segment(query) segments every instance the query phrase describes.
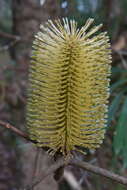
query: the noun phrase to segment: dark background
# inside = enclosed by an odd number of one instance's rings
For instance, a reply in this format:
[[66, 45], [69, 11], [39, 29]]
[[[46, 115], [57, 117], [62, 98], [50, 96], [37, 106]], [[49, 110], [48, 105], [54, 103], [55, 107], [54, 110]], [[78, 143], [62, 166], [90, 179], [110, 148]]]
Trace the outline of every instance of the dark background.
[[[95, 152], [90, 152], [85, 156], [78, 153], [78, 158], [81, 160], [85, 160], [93, 164], [113, 171], [121, 175], [127, 176], [127, 93], [127, 25], [127, 0], [44, 0], [0, 0], [0, 120], [6, 121], [25, 131], [25, 117], [26, 95], [29, 59], [31, 50], [31, 44], [33, 39], [33, 35], [38, 31], [40, 23], [42, 23], [50, 18], [67, 17], [77, 19], [80, 28], [84, 24], [87, 18], [91, 17], [95, 18], [96, 24], [103, 23], [103, 30], [107, 30], [111, 40], [113, 61], [112, 65], [111, 88], [111, 92], [109, 109], [108, 126], [104, 142], [100, 149]], [[36, 179], [38, 178], [39, 172], [43, 174], [46, 170], [52, 164], [50, 160], [44, 152], [40, 151], [34, 146], [14, 134], [1, 126], [0, 127], [0, 190], [12, 190], [23, 189], [23, 186], [32, 184], [34, 179], [33, 177], [36, 173]], [[39, 185], [37, 185], [33, 190], [46, 190], [50, 189], [57, 190], [59, 189], [64, 190], [85, 190], [123, 190], [127, 188], [123, 186], [106, 179], [77, 168], [67, 168], [63, 180], [58, 184], [54, 181], [52, 176], [49, 177]], [[35, 170], [36, 163], [38, 168]], [[77, 187], [73, 188], [76, 183]]]

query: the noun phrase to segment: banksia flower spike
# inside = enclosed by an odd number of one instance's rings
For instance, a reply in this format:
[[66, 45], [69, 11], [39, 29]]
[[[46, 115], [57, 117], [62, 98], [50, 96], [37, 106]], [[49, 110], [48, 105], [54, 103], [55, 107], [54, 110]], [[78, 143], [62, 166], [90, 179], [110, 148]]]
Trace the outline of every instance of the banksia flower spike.
[[96, 26], [90, 29], [93, 19], [88, 19], [85, 25], [80, 29], [77, 28], [77, 23], [73, 20], [67, 21], [69, 20], [66, 18], [61, 20], [57, 20], [53, 22], [50, 20], [44, 25], [40, 25], [40, 30], [35, 37], [33, 44], [32, 62], [30, 63], [29, 76], [28, 101], [27, 106], [27, 125], [30, 138], [37, 141], [37, 145], [41, 147], [48, 147], [51, 153], [60, 152], [65, 156], [70, 154], [73, 150], [77, 150], [81, 147], [92, 149], [99, 147], [103, 140], [105, 131], [107, 114], [107, 108], [109, 93], [109, 82], [111, 57], [111, 53], [109, 39], [106, 32], [95, 34], [100, 29], [102, 25]]

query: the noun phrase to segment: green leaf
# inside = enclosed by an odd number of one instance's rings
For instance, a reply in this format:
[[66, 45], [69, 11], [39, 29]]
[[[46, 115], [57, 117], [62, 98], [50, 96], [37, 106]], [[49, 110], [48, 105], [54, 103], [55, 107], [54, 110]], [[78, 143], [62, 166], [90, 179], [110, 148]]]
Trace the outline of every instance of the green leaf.
[[116, 95], [111, 104], [109, 108], [108, 117], [108, 126], [109, 126], [112, 120], [113, 120], [118, 109], [123, 95], [123, 92], [119, 93], [118, 95]]
[[[124, 157], [125, 158], [126, 153], [127, 155], [127, 138], [126, 140], [127, 136], [126, 137], [127, 133], [127, 96], [123, 105], [122, 110], [120, 114], [119, 121], [118, 119], [118, 124], [116, 130], [116, 135], [114, 137], [114, 145], [113, 143], [114, 149], [116, 154], [118, 154], [122, 152], [122, 154]], [[126, 158], [126, 163], [127, 161], [127, 156]]]
[[112, 67], [111, 71], [113, 75], [114, 74], [116, 74], [114, 73], [118, 74], [122, 72], [127, 72], [127, 70], [126, 70], [122, 68], [116, 67]]
[[111, 93], [117, 88], [120, 86], [125, 84], [126, 82], [127, 84], [127, 79], [122, 79], [124, 80], [119, 80], [112, 85], [111, 84], [110, 93]]

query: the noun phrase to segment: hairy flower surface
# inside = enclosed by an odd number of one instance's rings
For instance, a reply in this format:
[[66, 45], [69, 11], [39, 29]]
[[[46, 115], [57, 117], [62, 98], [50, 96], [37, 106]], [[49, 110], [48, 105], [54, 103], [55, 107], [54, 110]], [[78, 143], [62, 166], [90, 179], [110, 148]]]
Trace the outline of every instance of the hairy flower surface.
[[88, 19], [85, 25], [80, 29], [77, 28], [77, 23], [73, 20], [68, 21], [67, 18], [61, 20], [57, 20], [53, 22], [50, 20], [44, 25], [40, 25], [40, 30], [35, 37], [33, 44], [32, 60], [30, 65], [27, 110], [27, 125], [31, 140], [37, 140], [37, 145], [41, 147], [47, 147], [55, 153], [60, 151], [64, 155], [68, 155], [71, 151], [82, 147], [91, 149], [95, 149], [101, 144], [104, 137], [107, 114], [107, 108], [109, 93], [109, 82], [111, 57], [111, 53], [109, 39], [106, 32], [96, 33], [100, 29], [102, 25], [91, 28], [91, 24], [93, 23], [93, 19]]

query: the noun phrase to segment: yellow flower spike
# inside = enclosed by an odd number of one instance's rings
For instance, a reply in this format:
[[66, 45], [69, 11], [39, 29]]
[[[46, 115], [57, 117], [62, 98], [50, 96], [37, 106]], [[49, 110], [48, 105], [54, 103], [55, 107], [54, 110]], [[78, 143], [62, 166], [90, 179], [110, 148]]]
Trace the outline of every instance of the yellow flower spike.
[[89, 29], [94, 20], [92, 19], [88, 19], [85, 25], [80, 29], [77, 28], [77, 23], [73, 20], [69, 21], [66, 17], [65, 19], [52, 21], [50, 19], [45, 25], [41, 25], [40, 30], [35, 37], [33, 44], [33, 51], [31, 65], [30, 63], [29, 76], [28, 101], [27, 106], [27, 126], [30, 137], [32, 140], [36, 140], [39, 147], [48, 147], [52, 155], [56, 152], [62, 152], [63, 156], [68, 156], [72, 150], [78, 150], [79, 146], [86, 148], [93, 149], [97, 148], [101, 144], [104, 137], [105, 129], [106, 125], [108, 97], [109, 97], [109, 79], [111, 67], [111, 53], [109, 39], [106, 32], [96, 34], [102, 25]]

